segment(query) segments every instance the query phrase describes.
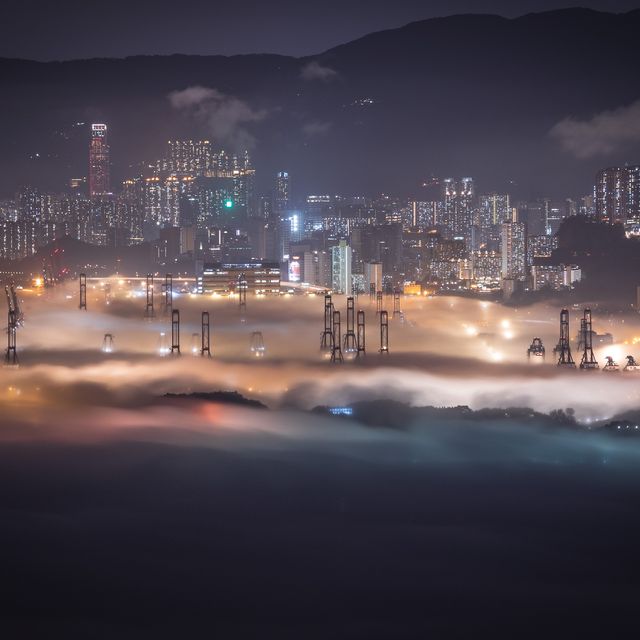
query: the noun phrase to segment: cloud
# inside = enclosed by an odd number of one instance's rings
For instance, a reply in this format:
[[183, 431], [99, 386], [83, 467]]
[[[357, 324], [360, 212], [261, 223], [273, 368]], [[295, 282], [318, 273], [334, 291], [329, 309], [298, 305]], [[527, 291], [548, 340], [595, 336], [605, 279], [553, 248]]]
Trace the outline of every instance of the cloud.
[[320, 80], [326, 82], [330, 81], [337, 77], [338, 73], [333, 69], [329, 67], [321, 65], [320, 63], [314, 60], [310, 62], [301, 69], [301, 77], [305, 80]]
[[324, 135], [328, 133], [332, 126], [332, 122], [326, 122], [314, 121], [303, 125], [302, 130], [305, 135], [311, 137], [313, 136]]
[[204, 102], [222, 95], [217, 90], [200, 86], [193, 86], [181, 91], [174, 91], [169, 94], [169, 99], [173, 107], [178, 109], [182, 109], [200, 105]]
[[193, 86], [183, 90], [171, 92], [168, 96], [169, 101], [174, 109], [185, 112], [203, 123], [217, 142], [228, 145], [239, 151], [255, 147], [255, 139], [251, 132], [247, 129], [246, 125], [262, 121], [267, 115], [266, 110], [256, 110], [246, 102], [234, 96], [227, 95], [214, 88], [210, 88], [199, 86]]
[[551, 136], [559, 140], [564, 150], [581, 159], [589, 158], [600, 155], [608, 155], [633, 142], [640, 142], [640, 100], [630, 105], [613, 110], [609, 110], [598, 114], [589, 120], [579, 120], [569, 117], [556, 124], [550, 132]]

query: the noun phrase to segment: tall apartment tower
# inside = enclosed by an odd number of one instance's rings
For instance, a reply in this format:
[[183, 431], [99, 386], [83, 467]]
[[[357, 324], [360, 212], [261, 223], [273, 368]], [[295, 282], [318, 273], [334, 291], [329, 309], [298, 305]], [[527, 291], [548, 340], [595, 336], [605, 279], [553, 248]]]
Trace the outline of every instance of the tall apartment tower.
[[331, 248], [332, 264], [332, 288], [335, 293], [343, 294], [348, 296], [352, 295], [352, 253], [351, 248], [345, 240], [340, 240], [340, 244]]
[[103, 124], [91, 124], [91, 137], [89, 155], [89, 196], [92, 197], [110, 193], [109, 148], [107, 136], [107, 125]]
[[640, 166], [632, 166], [630, 167], [612, 167], [601, 170], [596, 177], [595, 194], [596, 216], [599, 221], [606, 222], [613, 224], [617, 222], [625, 222], [640, 215]]
[[454, 236], [459, 237], [469, 238], [471, 234], [471, 230], [475, 220], [474, 201], [475, 195], [474, 182], [472, 178], [455, 179], [449, 178], [443, 181], [442, 186], [442, 195], [443, 209], [442, 222], [452, 232]]
[[480, 195], [479, 200], [478, 220], [480, 228], [485, 229], [511, 221], [512, 217], [512, 211], [510, 201], [510, 196], [507, 194], [493, 194]]
[[179, 173], [193, 173], [197, 175], [201, 175], [212, 168], [213, 164], [213, 152], [211, 143], [207, 140], [176, 140], [174, 141], [168, 141], [166, 158], [163, 164], [163, 170], [171, 171]]
[[501, 248], [502, 266], [501, 270], [503, 279], [518, 280], [525, 280], [527, 273], [527, 247], [526, 224], [514, 221], [512, 222], [503, 223], [501, 227]]
[[281, 214], [288, 209], [290, 198], [290, 181], [288, 172], [281, 171], [276, 174], [275, 203], [275, 209], [278, 214]]

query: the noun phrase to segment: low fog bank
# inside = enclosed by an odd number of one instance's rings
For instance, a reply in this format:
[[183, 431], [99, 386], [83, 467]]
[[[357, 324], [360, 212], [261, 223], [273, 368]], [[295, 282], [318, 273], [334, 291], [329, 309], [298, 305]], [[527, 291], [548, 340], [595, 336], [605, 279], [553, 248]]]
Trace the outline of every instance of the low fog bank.
[[[548, 414], [518, 407], [473, 410], [467, 406], [448, 407], [419, 406], [385, 397], [361, 400], [339, 410], [349, 411], [351, 415], [332, 415], [334, 408], [318, 406], [311, 410], [285, 405], [270, 409], [255, 399], [233, 392], [220, 391], [209, 393], [122, 396], [120, 388], [114, 393], [97, 384], [80, 385], [43, 388], [32, 398], [16, 397], [13, 402], [4, 404], [0, 443], [73, 443], [90, 445], [132, 441], [235, 451], [239, 456], [251, 451], [260, 456], [265, 451], [289, 452], [293, 455], [310, 451], [380, 463], [423, 464], [431, 467], [486, 464], [506, 466], [557, 465], [607, 465], [611, 468], [634, 468], [640, 460], [640, 437], [622, 438], [604, 426], [611, 423], [580, 424], [572, 408], [555, 410]], [[640, 412], [627, 412], [617, 417], [632, 421]]]
[[119, 353], [93, 355], [84, 351], [75, 353], [72, 358], [62, 353], [48, 351], [38, 364], [26, 364], [17, 369], [0, 369], [0, 406], [20, 404], [24, 413], [34, 406], [74, 406], [144, 406], [163, 394], [220, 391], [235, 391], [275, 408], [281, 407], [308, 410], [318, 405], [339, 406], [367, 400], [388, 399], [417, 406], [453, 407], [465, 405], [475, 410], [485, 408], [528, 407], [542, 413], [572, 407], [580, 423], [593, 424], [607, 420], [619, 413], [640, 408], [640, 388], [638, 377], [633, 375], [573, 371], [559, 374], [555, 369], [530, 374], [514, 367], [487, 374], [464, 378], [432, 370], [403, 366], [391, 359], [377, 359], [373, 365], [360, 366], [349, 363], [335, 366], [325, 362], [305, 363], [269, 359], [253, 362], [201, 358], [188, 355], [178, 358], [124, 357]]
[[[271, 406], [308, 410], [318, 405], [347, 405], [361, 401], [385, 398], [418, 406], [468, 406], [473, 409], [520, 406], [544, 413], [572, 407], [579, 422], [590, 425], [640, 407], [640, 378], [631, 374], [606, 375], [601, 372], [560, 371], [553, 364], [552, 348], [557, 340], [558, 309], [543, 305], [510, 310], [493, 303], [453, 298], [403, 299], [404, 321], [390, 318], [390, 356], [379, 355], [375, 307], [367, 298], [357, 300], [367, 317], [367, 357], [333, 366], [318, 352], [323, 316], [322, 297], [250, 298], [243, 323], [235, 300], [178, 294], [173, 303], [181, 312], [181, 357], [159, 357], [159, 349], [169, 341], [170, 324], [157, 295], [155, 320], [145, 320], [143, 291], [113, 281], [110, 305], [98, 283], [89, 287], [88, 312], [78, 310], [76, 287], [70, 284], [39, 295], [24, 293], [25, 326], [18, 330], [20, 369], [0, 370], [0, 405], [6, 388], [13, 387], [36, 404], [142, 407], [165, 393], [208, 392], [214, 390], [237, 391]], [[623, 365], [626, 354], [635, 354], [640, 360], [640, 321], [637, 316], [609, 316], [594, 309], [594, 329], [614, 334], [614, 344], [597, 348], [596, 354], [602, 364], [609, 354]], [[200, 313], [205, 310], [211, 313], [213, 359], [192, 356], [200, 347]], [[547, 362], [527, 361], [526, 350], [534, 336], [542, 337], [547, 348]], [[249, 348], [252, 332], [261, 331], [266, 348], [265, 358], [256, 358]], [[105, 333], [113, 335], [113, 353], [101, 352]], [[579, 310], [572, 310], [572, 337], [577, 331]], [[344, 310], [345, 297], [335, 296], [336, 307]]]

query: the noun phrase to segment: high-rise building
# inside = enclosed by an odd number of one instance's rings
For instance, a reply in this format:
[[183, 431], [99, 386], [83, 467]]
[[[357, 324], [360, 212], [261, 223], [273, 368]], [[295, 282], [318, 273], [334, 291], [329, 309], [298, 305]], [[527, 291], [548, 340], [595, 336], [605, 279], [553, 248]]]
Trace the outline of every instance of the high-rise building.
[[537, 201], [535, 202], [520, 202], [517, 207], [518, 213], [518, 220], [526, 223], [528, 234], [536, 236], [547, 235], [547, 202]]
[[443, 192], [442, 196], [443, 206], [443, 225], [448, 228], [455, 237], [469, 238], [471, 234], [471, 229], [474, 223], [474, 183], [472, 178], [453, 179], [449, 178], [444, 180], [442, 186]]
[[528, 237], [528, 252], [527, 250], [529, 265], [532, 265], [536, 259], [552, 257], [551, 256], [553, 252], [558, 246], [558, 237], [554, 235], [541, 235], [531, 236]]
[[244, 171], [252, 169], [248, 150], [241, 155], [230, 155], [224, 150], [216, 151], [209, 140], [174, 140], [167, 143], [167, 149], [165, 157], [157, 161], [155, 168], [157, 173], [170, 173], [187, 174], [197, 177], [230, 177], [234, 171]]
[[487, 287], [494, 287], [499, 286], [501, 280], [502, 270], [502, 263], [501, 256], [498, 252], [481, 250], [473, 252], [472, 259], [473, 279], [480, 285]]
[[249, 168], [244, 169], [235, 169], [232, 171], [233, 189], [233, 203], [234, 213], [238, 216], [241, 212], [243, 216], [251, 217], [254, 215], [254, 182], [255, 170]]
[[441, 215], [441, 203], [437, 201], [421, 202], [423, 201], [413, 201], [411, 204], [411, 213], [412, 215], [411, 226], [425, 229], [430, 228], [439, 223]]
[[107, 137], [107, 125], [103, 124], [91, 124], [91, 136], [89, 156], [89, 193], [90, 197], [98, 196], [110, 193], [110, 186], [109, 147]]
[[26, 242], [22, 243], [28, 252], [24, 255], [30, 255], [53, 239], [50, 235], [51, 231], [50, 224], [52, 220], [52, 200], [50, 195], [40, 193], [38, 189], [30, 187], [25, 187], [18, 193], [18, 207], [17, 214], [18, 220], [24, 221], [28, 223], [21, 228], [30, 230], [24, 237]]
[[329, 253], [325, 251], [316, 250], [304, 252], [303, 263], [304, 281], [310, 285], [322, 287], [331, 288], [332, 284], [331, 273], [331, 262]]
[[[130, 186], [128, 180], [124, 185], [125, 190], [124, 195], [129, 199], [129, 193], [133, 193], [137, 200], [137, 190], [141, 190], [142, 197], [141, 205], [144, 210], [144, 220], [148, 228], [170, 226], [174, 227], [180, 226], [181, 214], [185, 209], [185, 198], [192, 196], [196, 198], [198, 194], [194, 193], [196, 186], [196, 178], [186, 175], [169, 174], [165, 177], [155, 176], [146, 179], [139, 186], [133, 182]], [[228, 194], [232, 193], [230, 179], [225, 179], [228, 184]], [[222, 203], [226, 202], [232, 196], [222, 195]], [[218, 208], [225, 206], [218, 203]], [[198, 206], [198, 215], [200, 210]]]
[[501, 228], [502, 277], [504, 280], [525, 280], [527, 273], [527, 254], [526, 249], [527, 245], [526, 230], [526, 225], [521, 222], [509, 222], [503, 224]]
[[365, 292], [369, 292], [371, 289], [372, 284], [375, 292], [382, 291], [383, 277], [383, 270], [381, 262], [368, 262], [364, 264], [364, 276]]
[[35, 243], [36, 227], [34, 221], [25, 219], [19, 219], [17, 220], [0, 220], [0, 257], [9, 260], [17, 260], [32, 255], [36, 249]]
[[596, 215], [598, 220], [612, 224], [619, 222], [625, 222], [630, 219], [640, 216], [640, 165], [629, 167], [612, 167], [601, 170], [596, 177], [595, 193]]
[[203, 175], [205, 171], [211, 170], [213, 163], [213, 154], [211, 143], [207, 140], [178, 140], [174, 141], [168, 141], [166, 158], [160, 161], [159, 170], [181, 173], [193, 173], [197, 175]]
[[495, 225], [499, 225], [510, 221], [512, 217], [512, 212], [510, 204], [510, 196], [507, 194], [494, 194], [482, 195], [479, 198], [478, 222], [481, 229], [488, 229]]
[[283, 213], [289, 207], [290, 197], [290, 181], [288, 172], [284, 171], [279, 171], [276, 176], [276, 183], [274, 203], [276, 212], [279, 214]]
[[567, 207], [562, 203], [553, 202], [547, 199], [546, 198], [543, 202], [545, 212], [546, 224], [546, 235], [553, 235], [557, 233], [564, 219], [568, 216], [567, 211]]
[[579, 215], [585, 215], [583, 216], [593, 217], [595, 214], [595, 198], [593, 194], [587, 195], [581, 198], [580, 204], [578, 210]]
[[341, 240], [339, 244], [331, 248], [332, 262], [332, 288], [335, 293], [343, 294], [348, 296], [352, 295], [352, 261], [351, 248], [345, 240]]

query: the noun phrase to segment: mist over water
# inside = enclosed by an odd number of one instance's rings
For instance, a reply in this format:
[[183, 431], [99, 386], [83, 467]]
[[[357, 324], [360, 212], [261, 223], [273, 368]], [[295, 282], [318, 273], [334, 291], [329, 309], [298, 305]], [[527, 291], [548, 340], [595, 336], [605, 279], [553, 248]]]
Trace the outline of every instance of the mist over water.
[[[501, 631], [513, 637], [540, 637], [548, 627], [619, 633], [636, 605], [629, 591], [640, 521], [637, 515], [640, 446], [635, 438], [617, 438], [579, 426], [552, 425], [542, 417], [487, 419], [469, 412], [428, 414], [417, 407], [468, 405], [473, 409], [519, 405], [542, 411], [573, 406], [579, 419], [603, 418], [638, 405], [638, 382], [633, 376], [558, 372], [554, 365], [527, 364], [525, 350], [534, 335], [542, 337], [550, 355], [556, 336], [556, 309], [539, 307], [515, 311], [476, 301], [441, 298], [403, 301], [406, 321], [391, 320], [389, 357], [378, 356], [375, 311], [366, 298], [368, 354], [364, 361], [333, 365], [320, 357], [323, 298], [249, 299], [246, 322], [241, 323], [235, 301], [179, 295], [173, 305], [181, 311], [182, 357], [158, 356], [160, 331], [170, 334], [170, 323], [156, 302], [156, 320], [144, 321], [144, 298], [116, 294], [107, 307], [101, 291], [89, 289], [88, 312], [78, 310], [74, 287], [35, 297], [25, 292], [25, 326], [17, 331], [21, 367], [0, 369], [0, 508], [0, 555], [5, 579], [0, 587], [0, 609], [8, 634], [111, 638], [196, 637], [204, 630], [234, 638], [468, 637]], [[263, 409], [191, 398], [166, 398], [163, 394], [236, 390], [267, 405]], [[211, 312], [213, 359], [191, 355], [191, 335], [198, 332], [202, 310]], [[624, 318], [603, 328], [631, 344], [637, 321]], [[308, 411], [318, 405], [355, 405], [353, 419]], [[263, 331], [266, 357], [256, 359], [248, 347], [252, 331]], [[114, 334], [114, 352], [101, 352], [104, 333]], [[521, 620], [529, 614], [535, 601], [536, 618], [523, 630]], [[397, 401], [383, 414], [376, 400]]]
[[[144, 296], [139, 286], [133, 293], [112, 279], [113, 295], [108, 306], [99, 282], [90, 283], [87, 313], [77, 309], [77, 293], [72, 285], [38, 296], [24, 293], [25, 325], [18, 333], [21, 368], [0, 371], [1, 388], [19, 387], [23, 403], [46, 396], [46, 403], [126, 405], [145, 404], [167, 392], [235, 390], [275, 408], [282, 406], [310, 409], [318, 405], [346, 405], [368, 399], [394, 399], [414, 406], [527, 407], [543, 412], [571, 407], [583, 423], [595, 423], [640, 405], [640, 387], [636, 375], [558, 370], [554, 365], [553, 347], [557, 341], [559, 309], [541, 305], [514, 310], [493, 303], [451, 298], [403, 298], [404, 320], [390, 319], [390, 356], [378, 355], [379, 333], [374, 303], [362, 296], [356, 306], [366, 311], [367, 356], [359, 361], [332, 366], [319, 352], [323, 297], [293, 296], [276, 299], [250, 297], [245, 322], [241, 322], [236, 300], [177, 294], [173, 304], [181, 313], [181, 357], [159, 357], [160, 346], [170, 347], [171, 325], [157, 294], [154, 320], [144, 320]], [[623, 365], [627, 354], [640, 358], [640, 325], [637, 316], [600, 317], [594, 310], [594, 330], [614, 335], [615, 344], [595, 349], [602, 365], [607, 354]], [[200, 357], [200, 313], [210, 311], [212, 359]], [[526, 350], [534, 336], [542, 337], [547, 351], [546, 362], [527, 362]], [[256, 359], [249, 348], [253, 331], [262, 331], [267, 357]], [[105, 333], [114, 335], [113, 353], [101, 352]], [[346, 329], [346, 301], [338, 295], [333, 300], [343, 314], [343, 336]], [[571, 336], [577, 333], [581, 310], [572, 310]]]

